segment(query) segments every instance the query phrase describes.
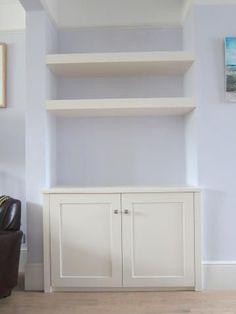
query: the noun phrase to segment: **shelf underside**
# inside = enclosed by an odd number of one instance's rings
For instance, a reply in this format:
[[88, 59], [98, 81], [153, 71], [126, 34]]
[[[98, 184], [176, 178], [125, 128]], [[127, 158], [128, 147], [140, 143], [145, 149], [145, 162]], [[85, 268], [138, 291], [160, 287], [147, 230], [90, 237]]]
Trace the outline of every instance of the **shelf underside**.
[[53, 114], [60, 116], [142, 116], [165, 115], [184, 115], [192, 111], [196, 108], [192, 98], [180, 97], [172, 97], [170, 98], [139, 98], [117, 99], [90, 99], [68, 100], [50, 100], [46, 102], [46, 110]]
[[51, 71], [58, 75], [67, 76], [94, 76], [129, 75], [177, 75], [185, 73], [194, 62], [194, 58], [190, 53], [182, 51], [173, 51], [171, 52], [153, 52], [107, 53], [59, 54], [47, 55], [46, 62]]

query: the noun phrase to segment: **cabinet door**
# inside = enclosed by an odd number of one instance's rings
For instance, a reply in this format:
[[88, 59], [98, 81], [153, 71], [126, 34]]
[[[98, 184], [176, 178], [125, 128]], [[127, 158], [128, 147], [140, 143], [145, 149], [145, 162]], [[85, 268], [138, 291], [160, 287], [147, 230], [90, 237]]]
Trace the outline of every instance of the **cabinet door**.
[[123, 213], [122, 217], [123, 247], [123, 282], [126, 287], [194, 287], [194, 220], [193, 193], [142, 193], [140, 194], [123, 194], [122, 199], [122, 203]]
[[121, 215], [115, 211], [120, 209], [120, 194], [59, 194], [50, 196], [50, 215], [51, 237], [51, 261], [52, 287], [109, 287], [114, 286], [118, 287], [122, 285], [122, 274], [121, 233]]

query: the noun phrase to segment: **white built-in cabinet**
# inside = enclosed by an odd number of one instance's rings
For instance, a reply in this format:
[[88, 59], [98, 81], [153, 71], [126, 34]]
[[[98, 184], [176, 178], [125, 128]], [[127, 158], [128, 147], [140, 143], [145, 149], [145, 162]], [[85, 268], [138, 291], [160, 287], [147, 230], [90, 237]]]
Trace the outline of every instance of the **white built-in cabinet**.
[[57, 287], [83, 287], [122, 286], [122, 255], [121, 232], [121, 217], [120, 213], [116, 213], [120, 208], [120, 194], [59, 194], [50, 196], [51, 248], [52, 282], [52, 286]]
[[97, 288], [124, 288], [182, 288], [201, 289], [200, 229], [199, 191], [189, 188], [151, 188], [112, 188], [82, 189], [56, 188], [45, 191], [44, 220], [44, 241], [45, 291], [49, 291]]

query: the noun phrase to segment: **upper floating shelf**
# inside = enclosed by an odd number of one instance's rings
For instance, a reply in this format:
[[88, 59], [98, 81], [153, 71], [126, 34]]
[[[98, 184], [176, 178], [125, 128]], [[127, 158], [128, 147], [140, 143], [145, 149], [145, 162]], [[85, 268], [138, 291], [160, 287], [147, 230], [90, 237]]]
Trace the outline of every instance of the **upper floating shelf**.
[[194, 110], [196, 107], [192, 98], [178, 97], [174, 97], [172, 98], [138, 98], [116, 99], [92, 99], [58, 100], [48, 100], [46, 103], [46, 109], [53, 114], [59, 116], [86, 116], [136, 116], [144, 116], [167, 115], [184, 115]]
[[121, 75], [173, 75], [182, 74], [186, 72], [194, 62], [194, 59], [191, 53], [183, 51], [176, 51], [166, 52], [163, 51], [159, 52], [136, 52], [104, 53], [91, 53], [69, 54], [51, 54], [46, 56], [46, 63], [48, 66], [55, 74], [63, 76], [98, 76]]

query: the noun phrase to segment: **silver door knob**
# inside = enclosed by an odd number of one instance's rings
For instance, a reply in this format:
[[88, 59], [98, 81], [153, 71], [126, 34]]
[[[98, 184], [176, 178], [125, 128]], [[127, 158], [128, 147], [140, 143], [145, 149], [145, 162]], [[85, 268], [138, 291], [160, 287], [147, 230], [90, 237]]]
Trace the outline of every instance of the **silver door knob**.
[[114, 214], [119, 214], [119, 210], [115, 209], [117, 210], [114, 210]]
[[125, 209], [124, 212], [124, 214], [127, 214], [125, 215], [129, 214], [129, 210], [127, 209]]

